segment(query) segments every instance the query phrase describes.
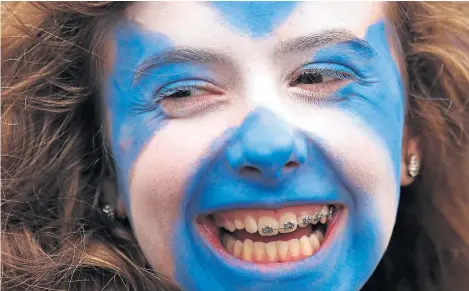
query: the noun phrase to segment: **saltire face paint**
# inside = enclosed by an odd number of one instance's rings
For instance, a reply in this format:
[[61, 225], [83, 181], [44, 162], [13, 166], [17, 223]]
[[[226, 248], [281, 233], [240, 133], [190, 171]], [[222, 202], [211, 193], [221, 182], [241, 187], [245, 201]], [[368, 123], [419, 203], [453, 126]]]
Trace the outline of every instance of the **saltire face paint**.
[[[118, 175], [119, 189], [139, 244], [153, 268], [175, 279], [186, 290], [357, 290], [366, 282], [384, 253], [393, 228], [399, 197], [399, 179], [405, 103], [401, 79], [386, 32], [386, 20], [380, 4], [360, 3], [229, 2], [217, 3], [173, 2], [147, 2], [133, 5], [113, 31], [110, 57], [114, 62], [103, 89], [111, 147]], [[302, 218], [322, 213], [322, 206], [331, 206], [334, 210], [320, 243], [309, 239], [308, 227], [301, 225]], [[281, 226], [287, 224], [289, 233], [280, 233]], [[311, 250], [303, 236], [312, 244]]]

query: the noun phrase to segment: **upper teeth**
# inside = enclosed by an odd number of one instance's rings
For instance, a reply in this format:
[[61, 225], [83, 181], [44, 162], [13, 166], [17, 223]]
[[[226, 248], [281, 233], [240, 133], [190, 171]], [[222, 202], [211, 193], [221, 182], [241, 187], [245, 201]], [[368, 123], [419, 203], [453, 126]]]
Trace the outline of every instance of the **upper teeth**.
[[[320, 221], [323, 225], [332, 215], [332, 208], [330, 208], [328, 212], [321, 212], [317, 213], [313, 216], [305, 216], [301, 218], [302, 224], [306, 226], [306, 225], [311, 224], [315, 224]], [[288, 221], [283, 224], [283, 228], [278, 228], [279, 232], [282, 232], [279, 230], [284, 230], [284, 232], [292, 232], [290, 231], [285, 231], [288, 230], [296, 229], [296, 223], [295, 223], [291, 221]], [[274, 232], [275, 229], [270, 226], [271, 225], [267, 225], [263, 228], [262, 229], [262, 233], [265, 235], [269, 235]]]
[[242, 229], [246, 229], [247, 232], [252, 233], [258, 232], [262, 236], [269, 236], [276, 235], [279, 233], [287, 233], [295, 231], [299, 225], [299, 227], [304, 227], [310, 224], [316, 224], [319, 222], [323, 224], [333, 215], [333, 207], [329, 207], [324, 204], [320, 210], [314, 214], [310, 212], [301, 212], [298, 216], [293, 212], [285, 212], [278, 220], [270, 216], [261, 216], [256, 220], [253, 216], [247, 215], [242, 219], [238, 218], [233, 221], [229, 219], [224, 219], [219, 216], [215, 216], [215, 222], [218, 226], [223, 227], [231, 232]]

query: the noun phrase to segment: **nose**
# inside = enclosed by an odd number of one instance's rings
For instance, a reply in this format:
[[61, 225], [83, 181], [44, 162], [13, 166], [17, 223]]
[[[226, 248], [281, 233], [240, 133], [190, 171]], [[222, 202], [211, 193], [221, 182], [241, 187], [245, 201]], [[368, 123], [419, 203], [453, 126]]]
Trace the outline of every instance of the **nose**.
[[260, 108], [250, 113], [234, 134], [232, 141], [226, 150], [227, 163], [237, 174], [245, 178], [255, 179], [260, 182], [265, 181], [267, 182], [278, 181], [299, 168], [305, 163], [307, 156], [307, 149], [305, 137], [270, 111], [266, 109]]

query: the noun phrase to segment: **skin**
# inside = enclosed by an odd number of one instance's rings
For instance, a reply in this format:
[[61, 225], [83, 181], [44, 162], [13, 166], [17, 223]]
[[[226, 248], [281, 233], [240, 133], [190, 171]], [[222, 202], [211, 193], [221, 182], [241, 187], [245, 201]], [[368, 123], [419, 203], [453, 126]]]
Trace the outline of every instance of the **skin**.
[[[386, 21], [381, 3], [244, 3], [146, 2], [133, 5], [113, 31], [107, 62], [111, 64], [105, 83], [104, 98], [110, 141], [116, 164], [120, 196], [140, 246], [153, 268], [177, 280], [185, 290], [358, 290], [371, 275], [387, 247], [395, 221], [399, 197], [399, 185], [412, 183], [401, 166], [407, 161], [403, 153], [405, 99], [394, 51], [386, 33]], [[318, 253], [305, 260], [273, 266], [251, 264], [221, 255], [202, 238], [194, 223], [198, 215], [239, 208], [277, 208], [294, 205], [342, 203], [346, 208], [333, 236]], [[328, 70], [325, 74], [332, 82], [316, 84], [293, 84], [307, 70]], [[291, 41], [313, 35], [307, 45], [294, 45]], [[181, 87], [191, 93], [180, 98], [170, 97]], [[181, 47], [210, 51], [190, 60], [195, 54]], [[255, 167], [257, 171], [242, 171], [246, 166]], [[285, 168], [287, 162], [294, 162], [294, 168]]]

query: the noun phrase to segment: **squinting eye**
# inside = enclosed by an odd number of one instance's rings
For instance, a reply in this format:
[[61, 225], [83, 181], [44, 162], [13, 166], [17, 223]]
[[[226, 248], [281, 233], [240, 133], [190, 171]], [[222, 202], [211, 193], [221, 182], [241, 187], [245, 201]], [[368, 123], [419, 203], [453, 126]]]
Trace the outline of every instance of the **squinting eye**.
[[334, 78], [329, 76], [321, 75], [320, 73], [314, 72], [305, 72], [297, 78], [296, 82], [299, 84], [313, 84], [324, 83], [329, 81], [334, 80]]
[[291, 86], [294, 86], [298, 84], [314, 84], [327, 83], [333, 81], [346, 80], [354, 78], [352, 75], [346, 72], [332, 70], [316, 69], [312, 70], [308, 70], [303, 72], [292, 82]]
[[187, 90], [179, 90], [175, 93], [174, 93], [169, 96], [166, 97], [175, 97], [179, 98], [184, 97], [188, 97], [192, 95], [192, 92], [193, 91], [185, 89]]
[[215, 86], [206, 82], [199, 82], [196, 84], [192, 85], [172, 85], [170, 88], [162, 90], [156, 94], [156, 101], [162, 108], [169, 117], [176, 118], [181, 118], [196, 115], [227, 101], [227, 99], [223, 91], [219, 89]]
[[188, 87], [183, 87], [175, 88], [161, 94], [158, 99], [163, 98], [185, 98], [197, 95], [202, 95], [208, 93], [206, 90], [200, 88], [187, 86]]
[[309, 102], [309, 99], [319, 99], [327, 97], [331, 95], [347, 82], [355, 78], [351, 73], [329, 69], [310, 69], [302, 72], [291, 82], [289, 90], [297, 97], [305, 101]]

